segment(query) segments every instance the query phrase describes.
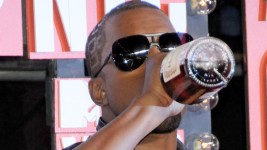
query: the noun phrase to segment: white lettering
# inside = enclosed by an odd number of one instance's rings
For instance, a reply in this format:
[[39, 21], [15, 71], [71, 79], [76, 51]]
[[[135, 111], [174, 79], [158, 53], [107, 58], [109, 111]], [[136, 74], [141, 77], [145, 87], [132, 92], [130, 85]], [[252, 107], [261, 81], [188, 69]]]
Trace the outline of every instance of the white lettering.
[[118, 5], [126, 1], [124, 0], [106, 0], [104, 1], [104, 5], [105, 15], [107, 13]]
[[[86, 44], [87, 34], [87, 15], [86, 0], [58, 0], [56, 1], [58, 8], [60, 18], [54, 18], [54, 13], [53, 4], [53, 0], [40, 0], [36, 1], [34, 0], [34, 18], [35, 38], [36, 52], [55, 52], [55, 46], [57, 42], [55, 38], [55, 28], [54, 19], [61, 19], [63, 28], [64, 33], [65, 31], [67, 42], [70, 48], [70, 51], [84, 51], [84, 45]], [[65, 38], [60, 36], [59, 38]], [[65, 44], [64, 42], [60, 44]], [[58, 27], [61, 28], [61, 26]]]
[[86, 8], [86, 0], [57, 0], [57, 2], [60, 14], [64, 28], [68, 41], [70, 48], [71, 51], [84, 51], [84, 47], [86, 43], [87, 35], [87, 27]]
[[75, 137], [62, 137], [61, 140], [62, 148], [65, 148], [77, 142]]
[[143, 0], [141, 1], [145, 1], [154, 5], [158, 7], [159, 8], [161, 8], [161, 4], [160, 0]]
[[52, 0], [35, 0], [33, 1], [34, 5], [34, 30], [35, 28], [34, 34], [35, 32], [35, 38], [36, 52], [50, 52], [54, 51], [54, 30], [53, 11], [53, 5]]
[[[61, 80], [59, 86], [59, 93], [60, 97], [59, 108], [60, 112], [59, 113], [59, 120], [60, 128], [84, 128], [88, 126], [88, 123], [92, 123], [97, 122], [97, 120], [100, 116], [100, 107], [96, 106], [95, 105], [91, 99], [87, 88], [87, 81], [79, 80]], [[74, 90], [72, 89], [80, 89], [78, 90], [72, 91]]]
[[170, 3], [169, 6], [169, 17], [173, 25], [177, 32], [181, 32], [183, 33], [187, 32], [187, 26], [186, 9], [186, 3]]
[[4, 0], [0, 0], [0, 8], [1, 8], [4, 2]]

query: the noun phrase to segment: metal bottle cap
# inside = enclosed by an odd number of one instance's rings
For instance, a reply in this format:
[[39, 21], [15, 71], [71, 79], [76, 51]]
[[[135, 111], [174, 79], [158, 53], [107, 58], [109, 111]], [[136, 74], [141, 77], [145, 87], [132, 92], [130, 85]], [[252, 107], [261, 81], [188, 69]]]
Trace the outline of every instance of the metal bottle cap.
[[235, 63], [233, 54], [231, 50], [228, 45], [224, 42], [216, 38], [212, 37], [204, 37], [198, 39], [192, 44], [190, 49], [186, 55], [186, 66], [185, 66], [188, 70], [189, 77], [190, 77], [197, 83], [202, 86], [206, 88], [216, 88], [226, 86], [229, 81], [232, 77], [234, 73], [235, 67]]

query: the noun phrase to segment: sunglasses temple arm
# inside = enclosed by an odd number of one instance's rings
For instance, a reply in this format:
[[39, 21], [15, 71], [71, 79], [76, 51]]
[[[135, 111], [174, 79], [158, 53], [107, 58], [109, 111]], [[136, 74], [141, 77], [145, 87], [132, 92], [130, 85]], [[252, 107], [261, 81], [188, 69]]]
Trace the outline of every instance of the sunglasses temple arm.
[[110, 53], [104, 61], [104, 62], [100, 69], [99, 68], [99, 72], [98, 70], [97, 73], [93, 76], [96, 78], [104, 67], [108, 62], [112, 54]]

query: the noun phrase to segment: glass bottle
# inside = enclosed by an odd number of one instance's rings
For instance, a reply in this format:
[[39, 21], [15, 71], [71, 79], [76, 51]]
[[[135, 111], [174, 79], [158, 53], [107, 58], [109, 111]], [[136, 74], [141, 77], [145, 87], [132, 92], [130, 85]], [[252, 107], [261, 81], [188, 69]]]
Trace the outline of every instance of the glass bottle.
[[178, 102], [185, 104], [200, 103], [199, 99], [206, 99], [210, 97], [215, 94], [224, 87], [226, 87], [228, 83], [232, 77], [234, 73], [235, 63], [233, 54], [231, 50], [227, 44], [219, 39], [212, 37], [202, 37], [182, 45], [178, 47], [167, 55], [163, 60], [161, 66], [161, 78], [163, 86], [168, 94], [172, 98]]

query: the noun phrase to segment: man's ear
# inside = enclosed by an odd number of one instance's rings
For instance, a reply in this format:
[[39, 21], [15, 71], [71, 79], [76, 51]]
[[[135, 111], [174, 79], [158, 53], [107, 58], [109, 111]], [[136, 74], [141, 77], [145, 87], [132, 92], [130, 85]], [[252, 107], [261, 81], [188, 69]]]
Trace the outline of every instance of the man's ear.
[[103, 106], [108, 104], [108, 102], [105, 89], [104, 88], [104, 80], [102, 78], [98, 77], [99, 78], [92, 78], [89, 82], [89, 89], [90, 95], [95, 104], [99, 106]]

